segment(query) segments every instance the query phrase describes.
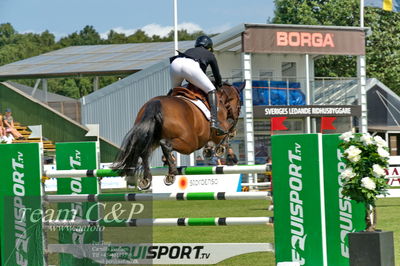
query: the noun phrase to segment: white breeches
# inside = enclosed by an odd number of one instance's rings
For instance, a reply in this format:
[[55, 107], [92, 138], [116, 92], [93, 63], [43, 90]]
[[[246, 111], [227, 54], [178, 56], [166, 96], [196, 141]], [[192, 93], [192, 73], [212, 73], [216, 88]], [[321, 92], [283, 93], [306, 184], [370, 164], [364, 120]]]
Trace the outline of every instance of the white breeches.
[[201, 89], [206, 93], [208, 93], [216, 89], [205, 73], [201, 70], [199, 63], [191, 59], [187, 58], [177, 58], [170, 64], [170, 73], [172, 89], [176, 87], [181, 86], [183, 80], [185, 79], [197, 87]]

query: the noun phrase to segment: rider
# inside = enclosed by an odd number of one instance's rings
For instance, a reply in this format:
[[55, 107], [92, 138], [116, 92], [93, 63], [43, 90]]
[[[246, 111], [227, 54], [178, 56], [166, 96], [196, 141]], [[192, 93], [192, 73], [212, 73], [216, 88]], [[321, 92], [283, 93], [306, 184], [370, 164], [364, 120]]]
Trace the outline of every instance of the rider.
[[171, 58], [170, 72], [172, 85], [173, 88], [180, 86], [184, 79], [201, 89], [207, 94], [209, 103], [211, 108], [211, 118], [210, 125], [217, 135], [223, 135], [227, 133], [220, 127], [218, 119], [218, 113], [216, 89], [205, 73], [208, 66], [210, 65], [214, 76], [217, 88], [222, 86], [222, 80], [217, 61], [213, 53], [213, 41], [207, 36], [199, 36], [195, 43], [195, 47], [187, 50], [183, 53], [178, 52], [179, 54]]

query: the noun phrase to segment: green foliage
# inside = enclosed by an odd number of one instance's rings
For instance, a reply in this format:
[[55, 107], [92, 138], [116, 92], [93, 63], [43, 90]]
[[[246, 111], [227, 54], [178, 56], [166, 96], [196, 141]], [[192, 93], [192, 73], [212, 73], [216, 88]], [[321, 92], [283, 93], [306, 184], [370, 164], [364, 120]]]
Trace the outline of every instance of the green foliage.
[[[364, 13], [365, 21], [365, 26], [371, 28], [372, 34], [367, 37], [366, 49], [367, 69], [367, 77], [374, 77], [378, 79], [398, 94], [400, 94], [400, 36], [397, 31], [400, 27], [400, 13], [385, 11], [379, 8], [365, 7]], [[282, 24], [324, 25], [325, 26], [359, 26], [359, 0], [275, 0], [275, 16], [272, 22]], [[315, 69], [317, 77], [352, 77], [356, 76], [356, 58], [345, 56], [326, 56], [316, 61]]]
[[[166, 37], [161, 37], [156, 35], [148, 36], [143, 30], [137, 30], [134, 34], [127, 36], [122, 33], [118, 33], [112, 30], [108, 34], [106, 39], [101, 39], [100, 35], [93, 27], [88, 25], [78, 32], [72, 33], [56, 41], [54, 35], [47, 30], [39, 34], [31, 33], [26, 33], [22, 34], [17, 32], [10, 23], [0, 24], [0, 66], [42, 54], [51, 51], [71, 46], [84, 45], [119, 44], [130, 43], [159, 42], [172, 41], [174, 35], [172, 30]], [[79, 98], [93, 92], [93, 77], [81, 77], [79, 78], [60, 78], [48, 80], [48, 91], [74, 98]], [[205, 33], [201, 32], [189, 33], [185, 30], [179, 30], [178, 35], [180, 40], [192, 40]], [[104, 87], [125, 76], [108, 76], [99, 78], [99, 88]], [[29, 86], [34, 86], [35, 80], [24, 79], [16, 81]]]

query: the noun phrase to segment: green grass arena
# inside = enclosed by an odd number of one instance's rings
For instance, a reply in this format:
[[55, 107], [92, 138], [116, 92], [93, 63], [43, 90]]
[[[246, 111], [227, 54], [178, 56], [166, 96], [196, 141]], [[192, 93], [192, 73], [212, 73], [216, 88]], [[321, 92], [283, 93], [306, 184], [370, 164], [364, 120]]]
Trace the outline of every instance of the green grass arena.
[[[258, 225], [246, 226], [242, 226], [184, 227], [153, 227], [153, 243], [222, 243], [226, 242], [239, 243], [251, 243], [255, 242], [274, 243], [274, 237], [273, 226], [267, 225]], [[197, 217], [226, 217], [273, 216], [273, 212], [267, 210], [271, 202], [264, 200], [225, 201], [157, 201], [153, 202], [153, 210], [154, 218]], [[400, 221], [400, 212], [398, 212], [400, 205], [400, 198], [387, 198], [378, 200], [378, 228], [383, 230], [394, 231], [395, 245], [396, 265], [400, 265]], [[258, 265], [269, 266], [275, 265], [274, 253], [262, 253], [258, 252], [239, 256], [228, 259], [217, 265], [250, 265], [254, 266]], [[131, 228], [106, 228], [103, 233], [104, 241], [108, 243], [135, 243], [135, 232], [141, 232], [142, 228]], [[57, 231], [53, 231], [48, 233], [49, 244], [58, 243]], [[58, 254], [50, 254], [49, 259], [49, 265], [58, 265]], [[132, 191], [118, 190], [103, 190], [102, 193], [123, 193]], [[128, 208], [131, 202], [121, 202], [122, 206]], [[53, 202], [51, 206], [55, 206]]]

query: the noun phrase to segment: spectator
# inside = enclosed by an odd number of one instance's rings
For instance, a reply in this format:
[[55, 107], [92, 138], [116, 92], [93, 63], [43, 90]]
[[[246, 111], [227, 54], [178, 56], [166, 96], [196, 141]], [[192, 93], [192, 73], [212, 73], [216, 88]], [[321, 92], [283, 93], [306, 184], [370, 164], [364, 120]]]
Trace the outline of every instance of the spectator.
[[6, 131], [4, 125], [3, 120], [3, 116], [0, 112], [0, 143], [4, 141], [8, 143], [9, 141], [7, 137]]
[[213, 153], [211, 157], [208, 158], [208, 165], [216, 166], [217, 165], [222, 165], [220, 158], [214, 153]]
[[15, 139], [20, 140], [24, 140], [25, 138], [19, 133], [17, 129], [15, 129], [12, 114], [11, 116], [12, 112], [10, 108], [8, 108], [5, 110], [5, 114], [3, 118], [3, 122], [6, 129], [6, 133], [11, 133], [14, 138]]
[[237, 157], [232, 148], [228, 148], [228, 151], [226, 157], [226, 165], [236, 165], [238, 164], [238, 160]]
[[204, 166], [205, 164], [205, 162], [203, 158], [199, 155], [196, 157], [196, 166]]

